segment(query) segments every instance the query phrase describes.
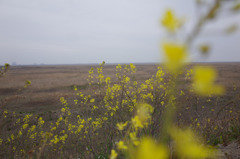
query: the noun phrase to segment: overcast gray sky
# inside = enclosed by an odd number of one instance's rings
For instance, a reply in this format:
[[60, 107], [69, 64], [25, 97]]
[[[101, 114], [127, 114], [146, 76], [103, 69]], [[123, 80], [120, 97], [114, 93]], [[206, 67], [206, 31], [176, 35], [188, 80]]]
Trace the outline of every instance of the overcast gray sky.
[[[18, 64], [76, 64], [99, 63], [104, 60], [108, 63], [140, 63], [161, 62], [161, 56], [159, 46], [160, 42], [166, 37], [166, 34], [159, 24], [160, 19], [167, 8], [173, 9], [178, 16], [187, 18], [187, 24], [182, 34], [189, 32], [194, 24], [196, 19], [196, 10], [192, 0], [125, 0], [25, 0], [0, 0], [0, 64], [16, 62]], [[240, 33], [238, 30], [234, 35], [223, 36], [222, 30], [232, 24], [240, 25], [240, 15], [230, 16], [226, 14], [213, 23], [207, 25], [200, 35], [196, 43], [205, 42], [212, 44], [212, 51], [207, 61], [240, 61]], [[192, 49], [191, 53], [193, 58], [203, 60], [197, 55], [196, 49]]]

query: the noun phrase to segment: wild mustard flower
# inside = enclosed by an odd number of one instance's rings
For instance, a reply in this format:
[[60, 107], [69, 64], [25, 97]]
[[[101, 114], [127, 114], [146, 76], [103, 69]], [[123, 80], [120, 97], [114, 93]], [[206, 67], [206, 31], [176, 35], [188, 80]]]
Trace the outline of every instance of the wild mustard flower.
[[61, 108], [61, 112], [64, 113], [65, 113], [66, 109], [65, 108]]
[[181, 27], [182, 23], [182, 21], [175, 16], [172, 10], [167, 10], [165, 13], [165, 14], [161, 22], [161, 23], [169, 32], [174, 33], [177, 29]]
[[41, 127], [42, 127], [45, 122], [42, 118], [43, 117], [39, 117], [38, 122], [38, 126]]
[[74, 100], [75, 104], [78, 104], [78, 100]]
[[224, 91], [223, 87], [219, 85], [214, 84], [215, 80], [216, 80], [217, 74], [215, 70], [213, 68], [209, 67], [198, 66], [194, 68], [193, 85], [193, 87], [196, 93], [200, 95], [218, 94], [222, 94]]
[[[116, 71], [119, 72], [122, 70], [122, 67], [119, 63], [116, 67]], [[116, 75], [118, 78], [119, 73], [117, 73]]]
[[179, 71], [185, 63], [188, 57], [187, 49], [188, 48], [184, 45], [173, 43], [164, 43], [162, 46], [164, 54], [165, 62], [165, 64], [169, 71], [173, 73], [179, 72]]
[[130, 66], [132, 73], [135, 73], [136, 71], [136, 66], [131, 63]]
[[180, 94], [181, 96], [185, 95], [185, 94], [181, 89]]
[[27, 116], [26, 114], [23, 120], [25, 123], [29, 122], [29, 119], [32, 115], [27, 114]]
[[30, 84], [31, 86], [31, 81], [27, 80], [25, 82], [24, 88], [27, 88]]
[[90, 102], [90, 103], [94, 103], [95, 101], [95, 99], [91, 99]]
[[156, 144], [154, 140], [152, 138], [148, 137], [144, 137], [141, 142], [139, 146], [136, 148], [136, 152], [132, 153], [136, 155], [132, 156], [132, 159], [167, 159], [169, 154], [168, 150], [165, 146]]
[[5, 109], [3, 113], [4, 118], [6, 118], [8, 113], [7, 109], [6, 111]]
[[124, 123], [117, 123], [117, 129], [121, 131], [127, 126], [128, 122], [128, 121]]
[[144, 127], [141, 121], [137, 115], [135, 117], [131, 119], [132, 123], [135, 128], [143, 128]]
[[56, 130], [56, 127], [52, 127], [54, 128], [51, 128], [51, 132], [52, 131]]
[[106, 77], [105, 81], [107, 85], [110, 83], [111, 79], [110, 77]]
[[21, 129], [18, 133], [18, 137], [22, 136], [22, 132]]
[[28, 126], [28, 124], [25, 124], [22, 126], [23, 130], [27, 128]]
[[52, 143], [56, 144], [60, 141], [57, 134], [56, 136], [55, 134], [54, 139], [50, 140], [50, 143]]
[[137, 146], [141, 143], [137, 137], [136, 136], [136, 132], [130, 132], [129, 135], [130, 138], [132, 143], [136, 146]]
[[214, 151], [211, 149], [206, 147], [200, 143], [199, 142], [197, 139], [197, 138], [190, 129], [185, 130], [181, 130], [177, 128], [174, 128], [170, 130], [170, 134], [174, 140], [176, 144], [176, 148], [177, 154], [180, 158], [196, 158], [200, 159], [201, 158], [205, 158], [214, 157]]
[[113, 148], [111, 151], [110, 159], [116, 159], [118, 154], [116, 152]]
[[143, 123], [144, 123], [151, 117], [151, 113], [153, 113], [153, 109], [154, 110], [152, 106], [148, 104], [144, 103], [145, 104], [141, 104], [138, 106], [137, 113], [138, 116], [140, 121]]
[[119, 141], [117, 144], [117, 148], [120, 150], [126, 150], [128, 148], [123, 141]]
[[28, 131], [28, 133], [30, 133], [34, 131], [36, 127], [36, 125], [34, 125], [30, 127]]
[[15, 138], [14, 134], [11, 134], [10, 138], [11, 136], [11, 140], [14, 140]]

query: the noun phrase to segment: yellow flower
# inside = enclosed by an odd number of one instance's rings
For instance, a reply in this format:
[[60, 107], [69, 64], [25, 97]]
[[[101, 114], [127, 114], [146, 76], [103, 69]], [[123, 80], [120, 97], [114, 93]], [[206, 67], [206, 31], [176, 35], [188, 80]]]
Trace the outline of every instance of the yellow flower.
[[181, 27], [182, 23], [182, 21], [178, 19], [177, 19], [172, 10], [167, 10], [165, 13], [165, 14], [161, 22], [162, 25], [170, 32], [175, 32], [176, 30], [177, 29]]
[[138, 108], [137, 113], [138, 116], [140, 121], [141, 121], [144, 125], [151, 116], [151, 113], [153, 113], [153, 109], [154, 110], [152, 106], [148, 104], [144, 103], [145, 104], [139, 104]]
[[135, 128], [143, 128], [143, 125], [141, 121], [140, 121], [138, 116], [134, 116], [136, 117], [132, 118], [132, 124], [133, 124]]
[[117, 154], [115, 150], [111, 150], [111, 152], [110, 159], [116, 159], [118, 154]]
[[119, 141], [117, 144], [118, 149], [121, 150], [126, 150], [127, 148], [127, 147], [124, 143], [123, 141]]
[[132, 142], [135, 146], [138, 146], [140, 143], [139, 139], [136, 137], [136, 132], [133, 132], [129, 133], [130, 138]]
[[213, 68], [209, 67], [198, 66], [194, 68], [193, 86], [194, 89], [197, 94], [203, 95], [216, 94], [220, 94], [224, 93], [224, 90], [222, 86], [214, 84], [215, 79], [216, 81], [217, 74], [215, 70]]
[[60, 110], [64, 113], [66, 110], [67, 109], [63, 108]]
[[13, 134], [11, 134], [11, 139], [14, 140], [14, 138], [15, 138]]
[[214, 157], [214, 151], [211, 149], [206, 147], [200, 143], [199, 142], [190, 129], [185, 130], [181, 130], [177, 128], [175, 128], [170, 130], [170, 135], [172, 136], [176, 143], [176, 147], [177, 155], [181, 158], [205, 158]]
[[123, 130], [126, 125], [127, 127], [128, 122], [128, 121], [124, 123], [117, 123], [117, 129], [121, 131]]
[[90, 102], [91, 103], [95, 102], [95, 99], [91, 99]]
[[168, 157], [168, 149], [162, 145], [157, 145], [153, 139], [149, 137], [146, 137], [142, 139], [141, 144], [137, 148], [136, 152], [136, 156], [133, 158], [140, 159], [167, 159]]
[[164, 52], [165, 64], [169, 71], [173, 72], [177, 72], [183, 65], [184, 67], [185, 61], [186, 63], [188, 53], [187, 52], [187, 47], [184, 45], [177, 44], [173, 43], [164, 43], [162, 46]]
[[105, 81], [107, 85], [108, 83], [109, 85], [111, 78], [110, 77], [106, 77]]
[[42, 118], [43, 117], [39, 117], [38, 121], [38, 125], [41, 127], [45, 122]]
[[28, 124], [24, 124], [22, 128], [23, 128], [23, 130], [27, 128], [28, 126]]
[[21, 130], [18, 132], [18, 136], [21, 136], [22, 135], [22, 131]]

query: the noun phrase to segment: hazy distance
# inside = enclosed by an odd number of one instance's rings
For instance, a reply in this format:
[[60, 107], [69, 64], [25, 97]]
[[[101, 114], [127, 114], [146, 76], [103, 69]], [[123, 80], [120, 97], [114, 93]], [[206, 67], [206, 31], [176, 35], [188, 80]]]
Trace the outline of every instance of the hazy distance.
[[[5, 63], [25, 65], [34, 64], [78, 64], [99, 63], [104, 60], [107, 63], [152, 63], [161, 62], [162, 59], [160, 47], [161, 43], [167, 36], [164, 30], [160, 25], [160, 19], [166, 9], [170, 8], [174, 10], [177, 16], [186, 18], [186, 23], [178, 39], [183, 39], [186, 33], [190, 33], [196, 22], [198, 12], [193, 0], [186, 0], [182, 1], [176, 0], [167, 1], [151, 0], [121, 0], [117, 1], [109, 0], [20, 0], [0, 0], [0, 65]], [[190, 51], [193, 61], [209, 61], [216, 62], [223, 61], [227, 62], [232, 61], [240, 61], [240, 47], [239, 43], [240, 39], [240, 32], [238, 29], [234, 34], [228, 35], [223, 34], [224, 29], [233, 24], [240, 26], [240, 13], [233, 15], [225, 11], [231, 6], [226, 6], [223, 12], [218, 19], [208, 23], [203, 29]], [[211, 51], [208, 58], [202, 58], [199, 54], [196, 48], [200, 43], [206, 43], [211, 44]]]

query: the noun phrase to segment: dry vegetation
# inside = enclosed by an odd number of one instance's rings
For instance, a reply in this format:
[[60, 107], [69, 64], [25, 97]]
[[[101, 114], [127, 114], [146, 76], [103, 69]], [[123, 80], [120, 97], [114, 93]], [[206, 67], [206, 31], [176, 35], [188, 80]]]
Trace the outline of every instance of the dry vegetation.
[[[90, 68], [95, 66], [85, 65], [70, 65], [62, 66], [21, 66], [11, 67], [6, 77], [0, 79], [0, 92], [1, 98], [8, 101], [8, 107], [15, 111], [26, 113], [44, 112], [50, 111], [54, 111], [60, 108], [60, 104], [59, 101], [60, 97], [75, 98], [75, 94], [73, 86], [75, 85], [79, 87], [82, 92], [90, 93], [87, 80], [88, 76], [88, 72]], [[240, 87], [240, 63], [211, 63], [218, 71], [219, 77], [217, 82], [221, 84], [227, 88], [227, 92], [223, 98], [227, 101], [230, 99], [234, 99], [238, 94]], [[148, 64], [140, 65], [142, 64], [137, 64], [136, 81], [142, 82], [148, 79], [156, 73], [158, 65]], [[116, 72], [115, 69], [116, 65], [105, 65], [104, 68], [104, 75], [110, 77], [114, 77]], [[23, 88], [26, 80], [30, 80], [32, 83], [30, 88], [24, 89]], [[221, 105], [228, 104], [226, 103], [218, 103]], [[18, 90], [23, 89], [22, 92]]]
[[[61, 115], [61, 107], [63, 109], [64, 101], [58, 101], [62, 97], [67, 100], [68, 106], [74, 117], [81, 113], [81, 118], [88, 120], [90, 117], [97, 118], [99, 114], [103, 115], [105, 109], [99, 109], [99, 112], [91, 113], [92, 105], [86, 106], [79, 103], [75, 104], [76, 99], [80, 100], [76, 93], [79, 91], [86, 95], [91, 95], [91, 98], [95, 99], [95, 105], [101, 105], [103, 100], [102, 90], [104, 94], [105, 85], [98, 91], [97, 79], [94, 79], [92, 86], [89, 86], [87, 79], [89, 74], [89, 69], [93, 66], [83, 65], [69, 65], [67, 66], [23, 66], [11, 67], [4, 78], [0, 78], [0, 92], [2, 104], [2, 110], [6, 109], [10, 112], [16, 112], [16, 114], [23, 117], [28, 114], [32, 114], [37, 117], [42, 116], [46, 125], [57, 121]], [[211, 63], [218, 70], [219, 76], [217, 83], [223, 85], [226, 89], [226, 93], [221, 96], [198, 97], [189, 91], [190, 81], [185, 79], [185, 72], [180, 77], [176, 95], [177, 100], [176, 105], [178, 108], [178, 114], [176, 114], [175, 123], [181, 127], [189, 126], [203, 136], [206, 143], [213, 145], [223, 147], [233, 143], [238, 145], [240, 130], [239, 116], [240, 112], [240, 80], [240, 63]], [[44, 158], [53, 157], [70, 157], [85, 156], [86, 158], [101, 157], [107, 157], [113, 147], [115, 142], [122, 134], [115, 130], [117, 122], [129, 120], [128, 112], [121, 110], [119, 115], [115, 119], [108, 116], [108, 120], [101, 130], [96, 132], [102, 137], [92, 136], [95, 132], [87, 137], [88, 140], [81, 139], [80, 142], [86, 142], [85, 146], [87, 145], [92, 146], [85, 152], [78, 153], [85, 149], [84, 144], [77, 145], [70, 142], [79, 141], [74, 139], [75, 136], [70, 137], [63, 149], [58, 146], [57, 150], [49, 148], [45, 148], [45, 153], [40, 151], [40, 147], [48, 147], [42, 143], [34, 141], [34, 147], [24, 147], [28, 152], [22, 153], [22, 157], [32, 157], [33, 151], [37, 159], [39, 152]], [[141, 65], [136, 65], [137, 70], [134, 76], [130, 75], [131, 79], [143, 83], [148, 79], [155, 75], [158, 69], [158, 65], [149, 64]], [[115, 72], [116, 65], [105, 65], [103, 69], [103, 73], [105, 77], [111, 77], [112, 84], [119, 82], [115, 76]], [[148, 132], [153, 136], [157, 136], [160, 129], [158, 123], [155, 126], [153, 122], [152, 128]], [[30, 80], [32, 85], [27, 88], [23, 88], [25, 80]], [[8, 128], [2, 130], [1, 134], [10, 134], [12, 130]], [[152, 102], [149, 99], [145, 100], [156, 108], [160, 103]], [[234, 153], [235, 157], [239, 155], [239, 151], [236, 146]], [[6, 128], [9, 121], [5, 123], [1, 123], [2, 128]], [[34, 120], [32, 117], [29, 124], [34, 126]], [[163, 79], [167, 81], [170, 77], [166, 74]], [[63, 124], [58, 131], [66, 130]], [[73, 124], [77, 123], [77, 119], [71, 118]], [[223, 150], [228, 156], [231, 155], [228, 150]], [[4, 152], [1, 152], [2, 157], [8, 157]], [[100, 144], [106, 144], [97, 150]], [[105, 136], [106, 131], [111, 136]], [[50, 156], [49, 151], [54, 152]], [[96, 71], [93, 76], [97, 76]], [[181, 95], [181, 90], [185, 93]], [[163, 112], [162, 108], [158, 111]], [[13, 150], [9, 150], [9, 154]], [[107, 141], [102, 141], [107, 138]], [[160, 128], [162, 123], [160, 122]]]

